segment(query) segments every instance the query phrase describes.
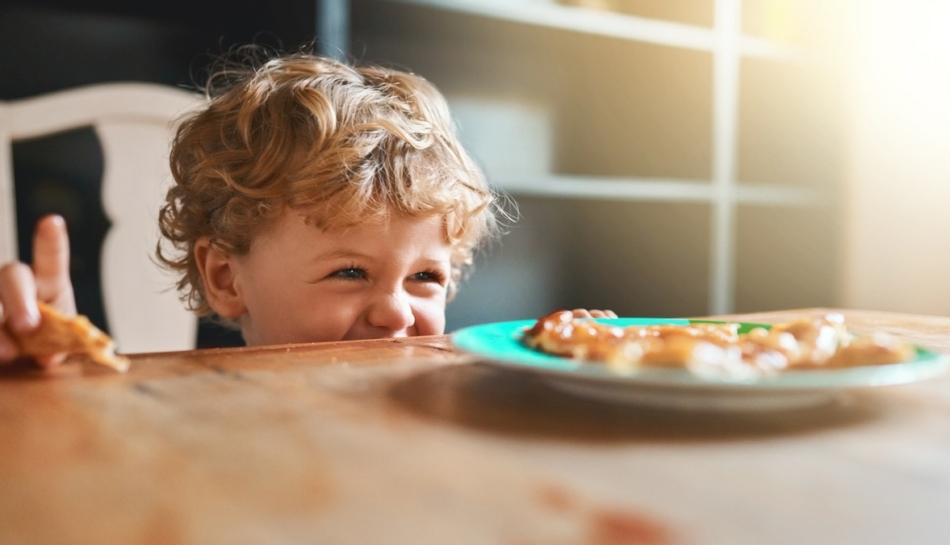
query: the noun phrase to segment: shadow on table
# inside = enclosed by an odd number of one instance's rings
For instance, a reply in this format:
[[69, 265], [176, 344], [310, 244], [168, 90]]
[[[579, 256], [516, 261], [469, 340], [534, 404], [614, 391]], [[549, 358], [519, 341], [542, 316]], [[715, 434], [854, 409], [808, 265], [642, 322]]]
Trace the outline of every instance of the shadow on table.
[[814, 433], [829, 429], [856, 426], [878, 418], [884, 411], [883, 403], [871, 395], [851, 394], [827, 404], [803, 409], [727, 413], [662, 409], [602, 402], [574, 396], [557, 391], [533, 374], [501, 370], [474, 364], [445, 367], [415, 374], [394, 384], [388, 392], [389, 399], [403, 408], [423, 417], [493, 433], [531, 437], [595, 441], [685, 441], [730, 440]]

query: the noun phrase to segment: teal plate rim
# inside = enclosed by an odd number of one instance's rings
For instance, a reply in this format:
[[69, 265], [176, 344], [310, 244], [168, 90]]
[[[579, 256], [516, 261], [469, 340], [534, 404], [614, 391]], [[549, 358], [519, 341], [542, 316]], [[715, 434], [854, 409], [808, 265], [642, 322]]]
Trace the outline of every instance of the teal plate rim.
[[[629, 374], [616, 372], [599, 363], [586, 362], [545, 354], [524, 346], [521, 341], [523, 331], [537, 322], [532, 319], [489, 323], [466, 327], [451, 334], [451, 341], [456, 348], [481, 358], [483, 362], [510, 369], [553, 375], [559, 378], [574, 378], [585, 381], [603, 381], [618, 384], [661, 386], [675, 388], [772, 389], [797, 390], [847, 388], [906, 384], [938, 376], [950, 369], [950, 357], [915, 345], [916, 355], [913, 360], [893, 364], [858, 366], [837, 369], [790, 371], [752, 378], [701, 377], [685, 369], [649, 368], [645, 367]], [[692, 323], [726, 323], [721, 321], [674, 318], [622, 317], [595, 319], [599, 322], [624, 327], [635, 325], [688, 325]], [[734, 322], [740, 324], [740, 333], [756, 327], [770, 328], [769, 324]]]

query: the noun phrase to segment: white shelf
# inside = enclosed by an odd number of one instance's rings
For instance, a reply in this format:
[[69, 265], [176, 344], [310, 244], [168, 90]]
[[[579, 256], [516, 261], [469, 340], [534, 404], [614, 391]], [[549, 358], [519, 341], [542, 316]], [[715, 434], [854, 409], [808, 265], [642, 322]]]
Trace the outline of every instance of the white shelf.
[[[660, 179], [578, 176], [541, 174], [535, 175], [501, 175], [489, 176], [496, 188], [512, 194], [551, 197], [644, 201], [689, 202], [714, 203], [718, 197], [715, 186], [709, 181], [682, 179]], [[743, 183], [733, 186], [734, 194], [732, 200], [738, 204], [801, 207], [821, 206], [829, 202], [827, 196], [815, 189], [798, 187]]]
[[711, 167], [708, 179], [655, 179], [539, 174], [515, 174], [508, 176], [500, 168], [493, 173], [490, 160], [485, 166], [491, 181], [499, 188], [513, 194], [571, 198], [706, 203], [710, 208], [709, 243], [709, 314], [728, 314], [733, 312], [736, 284], [737, 215], [739, 206], [820, 207], [833, 201], [826, 192], [811, 188], [742, 183], [738, 181], [739, 83], [743, 58], [757, 58], [780, 62], [822, 62], [805, 48], [797, 48], [741, 34], [742, 0], [714, 0], [713, 28], [557, 4], [554, 0], [383, 0], [403, 5], [411, 5], [513, 22], [524, 25], [607, 37], [710, 53], [713, 62], [712, 99]]
[[[429, 7], [545, 27], [669, 46], [711, 52], [716, 49], [714, 29], [578, 7], [560, 5], [552, 2], [516, 0], [386, 0], [391, 2]], [[759, 38], [743, 36], [738, 39], [741, 56], [794, 60], [802, 56], [800, 50]]]

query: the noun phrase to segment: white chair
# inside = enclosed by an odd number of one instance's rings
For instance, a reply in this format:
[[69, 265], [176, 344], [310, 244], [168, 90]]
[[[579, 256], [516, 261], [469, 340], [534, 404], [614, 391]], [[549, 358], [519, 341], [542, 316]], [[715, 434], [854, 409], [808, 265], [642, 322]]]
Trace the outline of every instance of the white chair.
[[153, 255], [158, 236], [157, 213], [172, 178], [167, 160], [176, 118], [202, 102], [199, 95], [168, 86], [140, 83], [116, 83], [82, 87], [14, 101], [0, 101], [0, 263], [18, 258], [11, 144], [15, 140], [27, 139], [76, 128], [92, 126], [100, 140], [104, 161], [102, 188], [103, 207], [112, 224], [103, 245], [101, 266], [104, 307], [110, 329], [120, 351], [127, 353], [191, 349], [196, 344], [197, 324], [196, 317], [185, 309], [174, 287], [174, 279], [156, 264]]

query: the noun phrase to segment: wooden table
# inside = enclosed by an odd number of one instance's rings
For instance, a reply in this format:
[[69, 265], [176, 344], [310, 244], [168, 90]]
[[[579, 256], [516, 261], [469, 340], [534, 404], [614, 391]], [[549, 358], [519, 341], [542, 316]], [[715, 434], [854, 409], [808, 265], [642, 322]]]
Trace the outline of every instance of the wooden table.
[[[408, 339], [137, 355], [128, 374], [117, 374], [83, 363], [69, 363], [49, 375], [22, 365], [0, 370], [0, 543], [189, 544], [596, 544], [945, 544], [950, 542], [950, 377], [857, 393], [832, 406], [766, 415], [723, 415], [652, 410], [590, 401], [556, 392], [534, 376], [498, 370], [452, 350], [447, 336]], [[931, 349], [950, 352], [950, 318], [845, 311], [853, 330], [887, 330]], [[778, 321], [822, 309], [740, 316], [747, 321]]]

